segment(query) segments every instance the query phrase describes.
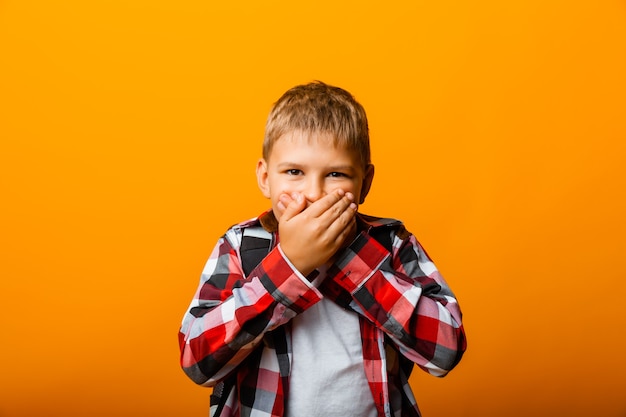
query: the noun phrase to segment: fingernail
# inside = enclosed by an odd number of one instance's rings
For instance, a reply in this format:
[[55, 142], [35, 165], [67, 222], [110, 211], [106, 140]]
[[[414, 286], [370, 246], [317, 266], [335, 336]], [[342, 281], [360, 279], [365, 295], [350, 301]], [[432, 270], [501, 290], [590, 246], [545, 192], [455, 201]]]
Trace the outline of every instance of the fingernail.
[[354, 199], [354, 195], [352, 193], [348, 192], [347, 194], [346, 192], [346, 197], [351, 201], [355, 200]]

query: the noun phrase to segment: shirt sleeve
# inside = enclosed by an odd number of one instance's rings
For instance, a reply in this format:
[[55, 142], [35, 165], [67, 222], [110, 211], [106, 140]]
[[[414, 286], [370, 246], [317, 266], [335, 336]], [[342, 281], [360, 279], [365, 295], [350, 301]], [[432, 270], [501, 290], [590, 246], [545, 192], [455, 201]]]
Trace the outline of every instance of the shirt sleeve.
[[232, 372], [260, 343], [265, 333], [283, 324], [321, 299], [322, 294], [290, 266], [279, 247], [274, 247], [263, 260], [246, 278], [243, 273], [239, 253], [241, 238], [240, 230], [230, 229], [217, 243], [201, 275], [199, 286], [190, 305], [183, 318], [179, 332], [180, 360], [184, 372], [198, 385], [213, 386]]
[[461, 310], [454, 295], [433, 263], [415, 237], [407, 232], [399, 235], [393, 231], [391, 252], [366, 232], [362, 232], [341, 255], [329, 272], [329, 276], [320, 288], [323, 294], [356, 311], [384, 332], [397, 346], [402, 354], [424, 370], [436, 376], [443, 376], [456, 366], [466, 349], [466, 342]]

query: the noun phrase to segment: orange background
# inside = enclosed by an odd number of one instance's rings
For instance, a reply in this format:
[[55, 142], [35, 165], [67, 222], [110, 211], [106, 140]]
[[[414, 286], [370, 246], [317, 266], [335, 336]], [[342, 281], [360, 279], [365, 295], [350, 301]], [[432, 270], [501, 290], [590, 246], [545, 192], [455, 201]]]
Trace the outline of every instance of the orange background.
[[233, 223], [257, 215], [269, 205], [256, 188], [254, 173], [268, 108], [289, 86], [318, 79], [350, 89], [368, 110], [377, 176], [363, 212], [403, 219], [428, 250], [458, 296], [465, 315], [470, 349], [457, 369], [441, 380], [416, 371], [411, 381], [425, 416], [626, 416], [625, 308], [626, 4], [622, 1], [339, 2], [294, 3], [289, 1], [245, 2], [179, 1], [4, 1], [0, 1], [0, 61], [1, 309], [0, 416], [206, 416], [209, 391], [188, 381], [178, 366], [177, 329], [215, 240]]

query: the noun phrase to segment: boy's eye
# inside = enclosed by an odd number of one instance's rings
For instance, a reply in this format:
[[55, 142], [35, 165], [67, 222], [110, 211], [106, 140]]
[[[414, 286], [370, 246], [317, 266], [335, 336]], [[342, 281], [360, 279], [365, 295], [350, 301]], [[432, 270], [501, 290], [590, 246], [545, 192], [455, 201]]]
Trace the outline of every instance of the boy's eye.
[[347, 175], [345, 173], [339, 172], [332, 172], [328, 175], [331, 177], [346, 177]]
[[299, 175], [303, 172], [301, 170], [297, 169], [289, 169], [285, 172], [289, 175]]

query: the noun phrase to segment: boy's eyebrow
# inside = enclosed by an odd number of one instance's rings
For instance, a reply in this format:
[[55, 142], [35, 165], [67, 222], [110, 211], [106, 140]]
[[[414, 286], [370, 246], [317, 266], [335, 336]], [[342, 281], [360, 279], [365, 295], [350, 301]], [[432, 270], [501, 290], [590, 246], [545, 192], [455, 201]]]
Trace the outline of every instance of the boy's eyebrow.
[[[351, 171], [356, 169], [353, 165], [346, 164], [348, 165], [337, 165], [325, 167], [326, 168], [331, 171]], [[277, 165], [278, 169], [290, 167], [297, 168], [301, 168], [307, 164], [303, 164], [294, 162], [285, 161], [278, 164]]]
[[330, 170], [335, 171], [351, 171], [355, 169], [356, 168], [352, 165], [339, 165], [337, 166], [333, 166], [329, 167]]

